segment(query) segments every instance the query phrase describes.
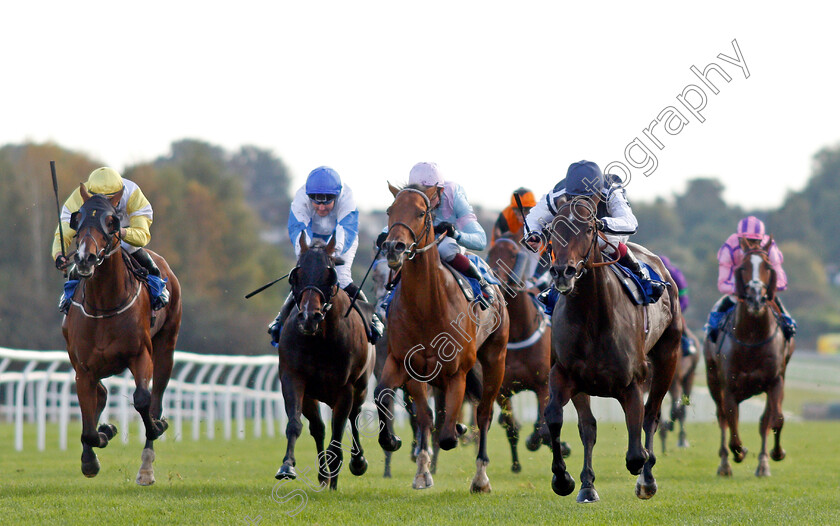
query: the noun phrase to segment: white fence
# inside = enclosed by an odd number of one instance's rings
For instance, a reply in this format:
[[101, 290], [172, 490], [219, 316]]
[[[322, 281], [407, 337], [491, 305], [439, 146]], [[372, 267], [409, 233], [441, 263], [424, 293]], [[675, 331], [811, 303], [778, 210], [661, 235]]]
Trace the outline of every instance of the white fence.
[[[192, 440], [199, 440], [203, 431], [206, 439], [215, 439], [218, 420], [223, 439], [245, 439], [248, 427], [253, 437], [283, 435], [286, 421], [278, 374], [278, 359], [276, 355], [252, 356], [231, 356], [205, 355], [176, 351], [173, 373], [164, 398], [164, 414], [171, 426], [161, 439], [183, 440], [186, 420]], [[73, 371], [66, 351], [37, 351], [0, 348], [0, 426], [4, 421], [15, 425], [15, 449], [23, 450], [25, 422], [36, 423], [37, 447], [44, 451], [47, 443], [46, 422], [58, 422], [58, 447], [63, 450], [67, 448], [69, 422], [80, 418]], [[145, 440], [145, 431], [138, 414], [132, 406], [134, 383], [129, 371], [122, 375], [102, 380], [109, 392], [108, 403], [99, 421], [105, 422], [114, 417], [123, 442], [127, 443], [133, 433], [138, 441]], [[705, 387], [696, 387], [688, 411], [689, 421], [715, 421], [714, 405]], [[592, 397], [593, 411], [599, 422], [624, 422], [624, 414], [616, 400]], [[529, 391], [513, 398], [515, 417], [525, 426], [536, 420], [537, 410], [536, 397]], [[741, 404], [741, 421], [757, 421], [763, 409], [761, 401], [754, 399]], [[572, 404], [567, 404], [564, 415], [567, 422], [577, 422]], [[372, 397], [375, 381], [372, 377], [365, 410], [373, 410]], [[397, 425], [404, 425], [407, 413], [399, 408], [395, 413]], [[328, 418], [330, 410], [321, 404], [324, 417]], [[669, 410], [663, 404], [663, 415], [667, 417]]]

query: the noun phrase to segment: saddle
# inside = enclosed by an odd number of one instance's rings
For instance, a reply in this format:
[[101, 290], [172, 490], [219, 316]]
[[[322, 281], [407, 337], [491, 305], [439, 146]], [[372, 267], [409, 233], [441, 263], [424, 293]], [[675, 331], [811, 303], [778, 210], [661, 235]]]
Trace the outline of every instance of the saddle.
[[[606, 266], [614, 272], [619, 279], [628, 295], [635, 305], [647, 305], [653, 303], [652, 298], [652, 291], [649, 282], [642, 283], [636, 275], [629, 269], [617, 263]], [[640, 264], [645, 266], [649, 274], [652, 281], [659, 281], [667, 284], [651, 266], [644, 262], [639, 261]]]
[[[481, 288], [478, 280], [465, 276], [445, 261], [441, 259], [443, 266], [448, 269], [458, 284], [467, 301], [471, 302], [482, 295]], [[468, 253], [466, 256], [476, 267], [481, 275], [488, 283], [496, 285], [501, 285], [501, 283], [495, 276], [485, 261], [476, 255]]]

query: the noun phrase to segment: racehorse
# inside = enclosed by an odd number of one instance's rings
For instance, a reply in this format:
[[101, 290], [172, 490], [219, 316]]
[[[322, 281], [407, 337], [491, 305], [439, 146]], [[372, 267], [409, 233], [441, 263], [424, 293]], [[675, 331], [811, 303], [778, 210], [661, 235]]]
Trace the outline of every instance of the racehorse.
[[734, 272], [737, 302], [734, 313], [730, 313], [715, 343], [706, 338], [704, 349], [709, 390], [716, 404], [718, 422], [721, 429], [720, 464], [717, 473], [721, 476], [732, 476], [725, 442], [727, 426], [730, 431], [729, 447], [736, 462], [742, 462], [748, 450], [742, 445], [738, 432], [738, 407], [741, 402], [760, 393], [766, 393], [766, 406], [760, 421], [761, 448], [755, 476], [770, 476], [770, 471], [766, 443], [768, 429], [772, 428], [776, 444], [768, 456], [777, 462], [785, 458], [785, 452], [780, 445], [780, 436], [784, 420], [782, 405], [786, 366], [794, 350], [794, 340], [786, 341], [781, 331], [774, 299], [776, 283], [776, 274], [769, 261], [767, 251], [772, 242], [772, 238], [762, 247], [746, 250], [741, 264]]
[[433, 229], [433, 210], [429, 204], [437, 189], [411, 185], [400, 190], [388, 184], [395, 200], [388, 210], [389, 230], [383, 245], [389, 267], [401, 271], [401, 281], [393, 296], [387, 323], [388, 355], [375, 397], [380, 419], [379, 443], [385, 450], [396, 451], [402, 443], [383, 422], [391, 417], [384, 398], [393, 396], [393, 389], [405, 384], [415, 404], [420, 432], [420, 450], [417, 460], [417, 472], [413, 484], [414, 489], [424, 489], [433, 486], [428, 449], [432, 420], [426, 394], [426, 384], [430, 383], [443, 391], [443, 397], [435, 402], [445, 407], [445, 419], [439, 427], [439, 445], [444, 450], [454, 449], [460, 436], [467, 428], [458, 422], [464, 398], [468, 373], [478, 359], [482, 367], [483, 385], [478, 411], [479, 441], [475, 475], [470, 486], [471, 492], [489, 492], [491, 488], [486, 472], [488, 463], [487, 438], [494, 402], [502, 383], [509, 326], [507, 311], [499, 300], [481, 312], [475, 302], [469, 303], [459, 289], [455, 279], [440, 261]]
[[684, 338], [685, 336], [696, 351], [680, 357], [674, 377], [669, 392], [671, 399], [670, 421], [662, 421], [660, 427], [660, 437], [662, 444], [662, 450], [665, 454], [668, 431], [673, 431], [675, 422], [679, 423], [679, 430], [677, 446], [681, 448], [689, 447], [685, 429], [685, 420], [687, 415], [686, 406], [690, 400], [696, 368], [699, 362], [700, 355], [697, 351], [700, 346], [699, 341], [696, 336], [688, 327], [684, 325]]
[[501, 409], [499, 417], [500, 424], [505, 428], [511, 449], [512, 461], [511, 470], [516, 473], [521, 471], [517, 448], [520, 427], [513, 415], [511, 397], [518, 392], [529, 390], [537, 394], [538, 412], [533, 432], [526, 440], [527, 450], [536, 451], [544, 443], [551, 445], [543, 414], [549, 400], [548, 380], [551, 363], [551, 334], [544, 316], [525, 289], [525, 284], [519, 271], [526, 255], [512, 234], [506, 234], [497, 238], [488, 253], [487, 260], [491, 268], [502, 283], [501, 287], [510, 318], [510, 334], [507, 349], [504, 377], [497, 401]]
[[[301, 234], [299, 259], [289, 278], [295, 305], [281, 331], [278, 346], [280, 379], [288, 423], [286, 428], [287, 448], [282, 464], [275, 476], [279, 480], [296, 478], [294, 447], [302, 431], [301, 414], [308, 419], [311, 434], [315, 440], [319, 463], [318, 479], [322, 486], [335, 490], [343, 458], [341, 443], [348, 417], [350, 421], [353, 443], [351, 449], [350, 472], [357, 477], [364, 474], [368, 466], [359, 437], [358, 418], [367, 393], [368, 382], [374, 366], [374, 352], [367, 339], [364, 323], [360, 314], [353, 309], [345, 318], [351, 299], [339, 286], [335, 266], [342, 262], [334, 255], [335, 237], [327, 244], [317, 239], [309, 246]], [[319, 400], [332, 408], [332, 435], [330, 444], [324, 452], [325, 428], [318, 405]]]
[[101, 468], [93, 447], [105, 448], [118, 431], [113, 424], [96, 425], [106, 405], [108, 392], [100, 380], [130, 369], [135, 381], [133, 403], [145, 426], [146, 440], [136, 481], [141, 486], [155, 483], [153, 463], [155, 459], [153, 443], [169, 426], [162, 417], [162, 399], [172, 371], [174, 350], [182, 317], [179, 282], [164, 259], [152, 251], [148, 251], [160, 269], [170, 294], [170, 301], [166, 307], [156, 312], [155, 321], [151, 326], [152, 314], [149, 292], [134, 272], [131, 257], [120, 248], [120, 221], [115, 208], [120, 201], [122, 190], [110, 197], [89, 193], [82, 183], [80, 190], [84, 202], [73, 221], [76, 231], [76, 251], [73, 258], [77, 272], [81, 279], [71, 306], [61, 326], [71, 363], [76, 373], [76, 386], [82, 417], [82, 473], [88, 477], [95, 477]]
[[[552, 345], [555, 361], [550, 374], [551, 399], [546, 410], [546, 418], [553, 445], [559, 444], [564, 405], [572, 398], [579, 416], [579, 430], [584, 449], [584, 463], [577, 503], [592, 502], [600, 500], [593, 483], [592, 452], [596, 439], [596, 423], [589, 404], [589, 396], [611, 397], [619, 401], [624, 411], [629, 441], [625, 467], [633, 474], [639, 475], [635, 489], [636, 496], [646, 500], [655, 494], [657, 487], [652, 472], [656, 459], [652, 449], [662, 401], [671, 384], [676, 366], [682, 329], [682, 321], [675, 284], [660, 259], [639, 245], [629, 244], [637, 258], [650, 265], [671, 284], [670, 290], [656, 303], [641, 307], [632, 303], [617, 276], [605, 266], [614, 262], [603, 260], [598, 241], [600, 236], [596, 211], [600, 199], [596, 196], [565, 200], [558, 204], [558, 213], [549, 230], [554, 261], [550, 269], [554, 287], [565, 296], [555, 307], [552, 319]], [[552, 489], [563, 497], [574, 491], [575, 483], [567, 470], [559, 447], [553, 447]], [[649, 375], [651, 388], [647, 400], [643, 403], [643, 386]], [[642, 428], [645, 432], [645, 446], [641, 442]]]

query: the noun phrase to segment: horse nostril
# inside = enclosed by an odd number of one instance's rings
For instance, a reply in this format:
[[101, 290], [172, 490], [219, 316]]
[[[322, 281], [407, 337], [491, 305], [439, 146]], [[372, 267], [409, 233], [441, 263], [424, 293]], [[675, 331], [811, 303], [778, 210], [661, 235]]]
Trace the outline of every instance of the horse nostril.
[[404, 253], [407, 247], [405, 243], [401, 241], [399, 241], [394, 243], [393, 248], [393, 249], [396, 254], [399, 254]]
[[559, 272], [555, 266], [551, 266], [549, 269], [550, 276], [553, 278], [556, 278], [559, 274]]
[[305, 319], [305, 313], [301, 311], [302, 312], [298, 312], [297, 317], [299, 321], [304, 321]]
[[316, 322], [319, 323], [324, 319], [324, 314], [321, 312], [316, 312], [313, 317]]
[[571, 278], [575, 276], [577, 272], [576, 268], [572, 266], [568, 265], [564, 270], [564, 276], [567, 278]]

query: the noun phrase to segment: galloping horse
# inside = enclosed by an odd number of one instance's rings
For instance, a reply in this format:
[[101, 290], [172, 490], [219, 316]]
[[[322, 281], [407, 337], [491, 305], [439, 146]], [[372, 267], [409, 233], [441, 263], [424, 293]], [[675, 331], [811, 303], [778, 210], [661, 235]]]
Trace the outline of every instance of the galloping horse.
[[[294, 448], [302, 430], [301, 413], [309, 420], [310, 432], [316, 442], [319, 464], [318, 478], [321, 484], [335, 491], [343, 458], [341, 443], [347, 421], [349, 416], [353, 441], [349, 466], [351, 473], [357, 476], [364, 474], [368, 466], [359, 438], [357, 420], [367, 393], [368, 382], [374, 366], [374, 352], [367, 339], [364, 323], [359, 313], [354, 310], [345, 318], [345, 313], [350, 305], [350, 297], [339, 287], [335, 266], [341, 261], [332, 255], [335, 245], [335, 237], [327, 245], [316, 239], [310, 247], [301, 234], [299, 259], [289, 278], [295, 305], [281, 331], [278, 347], [280, 378], [288, 422], [286, 429], [287, 448], [283, 463], [275, 475], [279, 480], [296, 478]], [[324, 449], [325, 428], [318, 405], [319, 400], [332, 408], [332, 438], [325, 454]]]
[[668, 431], [673, 431], [675, 422], [679, 423], [679, 430], [677, 446], [681, 448], [689, 447], [685, 429], [685, 421], [687, 414], [686, 408], [687, 402], [690, 398], [693, 387], [695, 372], [700, 356], [697, 350], [700, 346], [699, 341], [695, 334], [684, 325], [684, 335], [696, 351], [680, 357], [674, 377], [669, 392], [671, 399], [670, 421], [663, 421], [660, 426], [660, 437], [662, 444], [662, 450], [665, 454]]
[[502, 281], [502, 290], [510, 318], [510, 334], [508, 343], [504, 377], [497, 401], [502, 411], [499, 417], [500, 423], [506, 430], [511, 449], [512, 459], [511, 470], [517, 473], [521, 471], [517, 448], [519, 437], [519, 428], [512, 411], [511, 397], [518, 392], [529, 390], [537, 394], [538, 412], [533, 432], [526, 441], [527, 450], [536, 451], [544, 443], [550, 445], [548, 433], [543, 414], [549, 400], [549, 372], [551, 365], [551, 335], [544, 316], [534, 303], [527, 291], [518, 270], [522, 266], [517, 263], [527, 256], [511, 233], [498, 237], [490, 249], [487, 258], [491, 268]]
[[[415, 490], [433, 486], [428, 449], [432, 418], [426, 395], [426, 382], [439, 387], [444, 395], [435, 402], [445, 406], [445, 420], [439, 428], [439, 445], [445, 451], [453, 448], [467, 427], [457, 423], [464, 399], [467, 376], [478, 358], [483, 372], [483, 388], [478, 410], [479, 443], [475, 475], [471, 484], [471, 492], [489, 492], [487, 438], [494, 402], [503, 379], [509, 321], [507, 311], [499, 300], [482, 312], [475, 303], [468, 303], [451, 274], [441, 264], [432, 226], [433, 218], [430, 203], [436, 189], [410, 185], [400, 190], [388, 184], [395, 199], [389, 210], [389, 233], [383, 244], [389, 267], [401, 270], [401, 282], [392, 299], [387, 324], [388, 357], [375, 396], [381, 424], [391, 417], [384, 397], [393, 397], [393, 389], [406, 385], [415, 404], [420, 432], [420, 452], [417, 459], [418, 470], [413, 483]], [[380, 425], [379, 443], [385, 450], [396, 451], [402, 443], [386, 425]]]
[[[589, 395], [616, 398], [624, 410], [629, 439], [626, 466], [631, 473], [639, 475], [635, 490], [637, 497], [644, 499], [652, 497], [658, 489], [651, 470], [656, 460], [652, 448], [662, 401], [670, 386], [676, 366], [682, 325], [676, 286], [660, 259], [639, 245], [630, 244], [637, 258], [651, 265], [671, 283], [670, 290], [658, 302], [645, 307], [634, 305], [629, 299], [616, 275], [608, 269], [599, 249], [596, 210], [598, 198], [581, 197], [561, 203], [550, 231], [554, 262], [550, 270], [555, 286], [566, 297], [555, 306], [552, 321], [552, 341], [555, 360], [550, 376], [551, 399], [545, 412], [552, 443], [559, 444], [565, 404], [572, 398], [579, 416], [579, 430], [584, 449], [584, 462], [577, 502], [592, 502], [600, 500], [593, 483], [592, 452], [596, 439], [596, 423], [589, 404]], [[560, 447], [553, 448], [552, 489], [564, 497], [574, 490], [575, 482], [566, 470]], [[651, 388], [647, 400], [643, 404], [643, 385], [649, 375]], [[645, 432], [645, 447], [641, 442], [642, 428]]]
[[774, 301], [776, 274], [768, 259], [767, 250], [772, 242], [772, 238], [762, 247], [745, 251], [743, 261], [734, 274], [738, 304], [728, 318], [715, 343], [706, 338], [704, 349], [709, 389], [717, 407], [717, 418], [721, 429], [720, 464], [717, 473], [721, 476], [732, 476], [725, 442], [727, 426], [731, 433], [729, 447], [736, 462], [741, 462], [748, 452], [742, 445], [738, 433], [738, 407], [741, 402], [760, 393], [767, 393], [766, 406], [760, 421], [761, 448], [755, 476], [770, 476], [770, 471], [766, 443], [768, 427], [773, 429], [775, 444], [769, 457], [778, 462], [786, 456], [780, 445], [780, 436], [784, 420], [782, 405], [786, 366], [794, 350], [794, 340], [786, 341], [781, 332]]
[[[130, 255], [121, 250], [119, 237], [120, 223], [115, 206], [120, 202], [122, 190], [111, 197], [89, 194], [84, 185], [79, 186], [84, 202], [77, 215], [75, 266], [81, 280], [75, 295], [81, 290], [81, 299], [74, 301], [61, 326], [70, 359], [76, 373], [76, 386], [82, 417], [82, 473], [88, 477], [96, 476], [101, 468], [93, 447], [105, 448], [118, 431], [112, 424], [96, 425], [106, 404], [108, 392], [100, 380], [130, 369], [135, 381], [134, 404], [145, 426], [146, 440], [136, 481], [141, 486], [155, 483], [153, 464], [155, 458], [153, 443], [168, 427], [162, 416], [162, 399], [172, 371], [174, 350], [182, 316], [179, 282], [163, 258], [148, 250], [160, 269], [163, 278], [167, 278], [171, 301], [165, 308], [157, 311], [155, 324], [150, 327], [152, 313], [148, 291], [131, 270]], [[149, 390], [149, 379], [153, 380], [151, 394]]]

